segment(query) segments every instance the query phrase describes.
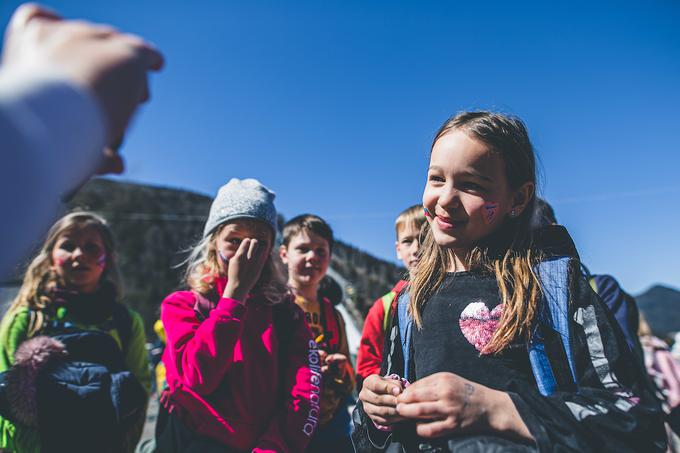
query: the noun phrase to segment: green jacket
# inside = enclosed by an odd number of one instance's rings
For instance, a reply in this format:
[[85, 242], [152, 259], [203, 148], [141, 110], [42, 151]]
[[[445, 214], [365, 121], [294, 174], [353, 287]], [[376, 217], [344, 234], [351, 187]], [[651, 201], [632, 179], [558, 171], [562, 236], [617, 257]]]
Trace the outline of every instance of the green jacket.
[[[22, 342], [28, 339], [30, 313], [28, 308], [22, 308], [13, 312], [7, 312], [0, 324], [0, 372], [8, 370], [13, 364], [15, 351]], [[142, 317], [133, 310], [128, 309], [130, 313], [132, 321], [130, 340], [125, 359], [127, 369], [134, 374], [149, 394], [151, 386], [151, 378], [148, 359], [145, 346], [146, 339]], [[40, 449], [39, 437], [36, 431], [13, 423], [0, 417], [0, 449], [19, 452], [34, 452], [39, 453]], [[96, 325], [88, 325], [77, 323], [66, 314], [63, 320], [72, 322], [79, 328], [93, 330], [102, 330]], [[114, 329], [107, 331], [121, 347], [121, 342], [118, 332]], [[67, 417], [68, 410], [64, 409]]]

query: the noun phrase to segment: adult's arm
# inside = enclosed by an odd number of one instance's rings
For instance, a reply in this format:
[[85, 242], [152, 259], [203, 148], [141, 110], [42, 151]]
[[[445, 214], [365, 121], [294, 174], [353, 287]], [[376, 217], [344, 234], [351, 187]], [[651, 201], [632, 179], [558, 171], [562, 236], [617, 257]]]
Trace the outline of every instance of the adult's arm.
[[94, 98], [83, 89], [58, 76], [38, 77], [8, 70], [0, 72], [0, 165], [0, 205], [5, 214], [0, 229], [4, 252], [0, 258], [0, 275], [6, 275], [17, 258], [22, 256], [40, 236], [58, 213], [61, 197], [84, 181], [94, 172], [105, 144], [106, 132], [103, 115]]
[[122, 171], [122, 162], [116, 152], [104, 151], [106, 145], [118, 142], [138, 105], [149, 98], [147, 72], [162, 68], [164, 58], [158, 51], [138, 37], [120, 33], [111, 27], [61, 19], [55, 12], [30, 4], [19, 7], [10, 21], [5, 35], [0, 74], [0, 206], [4, 214], [0, 234], [4, 252], [0, 262], [0, 278], [5, 277], [10, 268], [41, 234], [54, 216], [62, 196], [83, 182], [96, 171]]

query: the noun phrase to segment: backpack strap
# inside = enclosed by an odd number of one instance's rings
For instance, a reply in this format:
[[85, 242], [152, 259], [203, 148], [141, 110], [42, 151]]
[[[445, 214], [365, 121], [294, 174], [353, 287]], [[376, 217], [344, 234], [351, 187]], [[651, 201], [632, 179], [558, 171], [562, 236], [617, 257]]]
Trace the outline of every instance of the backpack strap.
[[196, 291], [193, 291], [196, 301], [193, 308], [198, 320], [202, 323], [204, 321], [209, 317], [210, 311], [216, 306], [216, 302], [211, 301], [213, 295], [212, 292], [206, 296]]
[[394, 300], [397, 295], [395, 291], [391, 291], [383, 296], [381, 299], [384, 311], [383, 318], [383, 331], [386, 331], [389, 323], [392, 304]]
[[320, 320], [324, 330], [324, 340], [328, 345], [329, 353], [334, 353], [339, 350], [340, 338], [340, 333], [339, 322], [337, 318], [337, 313], [332, 304], [327, 298], [323, 297], [319, 301], [321, 305], [320, 310]]
[[[558, 257], [545, 260], [539, 263], [536, 270], [542, 287], [542, 299], [539, 313], [528, 344], [529, 357], [533, 373], [540, 393], [546, 396], [553, 394], [563, 382], [565, 373], [571, 377], [571, 384], [576, 385], [575, 365], [572, 352], [569, 325], [568, 309], [569, 299], [569, 277], [570, 257]], [[555, 343], [561, 344], [562, 351], [553, 351], [565, 358], [569, 368], [569, 373], [554, 368], [564, 364], [557, 361], [551, 363], [549, 356], [550, 350], [555, 348]]]
[[112, 317], [114, 325], [121, 342], [123, 357], [127, 357], [127, 355], [132, 335], [132, 327], [133, 319], [127, 307], [119, 303], [113, 305]]
[[391, 314], [393, 307], [396, 308], [396, 300], [408, 283], [408, 280], [400, 280], [390, 292], [385, 295], [381, 298], [383, 305], [384, 312], [383, 319], [383, 332], [387, 331], [391, 317]]
[[48, 322], [47, 317], [43, 311], [44, 310], [39, 310], [29, 309], [29, 320], [27, 332], [27, 338], [32, 338], [40, 333], [44, 328], [47, 322]]
[[404, 291], [399, 294], [397, 301], [397, 315], [400, 337], [403, 361], [404, 363], [403, 378], [409, 380], [413, 377], [411, 360], [412, 332], [413, 320], [408, 312], [408, 308], [410, 301], [409, 291]]

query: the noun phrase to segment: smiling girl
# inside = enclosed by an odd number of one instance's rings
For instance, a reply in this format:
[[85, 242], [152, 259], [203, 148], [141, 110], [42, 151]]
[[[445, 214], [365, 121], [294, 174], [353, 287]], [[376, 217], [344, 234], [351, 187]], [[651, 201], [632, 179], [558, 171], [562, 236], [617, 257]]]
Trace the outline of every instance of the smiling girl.
[[[360, 394], [355, 445], [359, 451], [379, 451], [399, 442], [405, 451], [656, 451], [663, 448], [663, 428], [658, 407], [640, 369], [636, 368], [618, 328], [583, 278], [572, 242], [562, 227], [534, 235], [529, 224], [535, 201], [535, 157], [525, 126], [519, 119], [491, 112], [466, 112], [453, 117], [440, 128], [433, 143], [422, 203], [430, 227], [421, 250], [420, 261], [411, 281], [408, 310], [416, 328], [411, 329], [410, 349], [402, 354], [399, 327], [395, 322], [385, 351], [391, 351], [383, 360], [383, 372], [409, 376], [410, 384], [396, 376], [369, 375]], [[547, 323], [541, 265], [565, 256], [562, 276], [569, 282], [562, 290], [565, 332], [553, 330]], [[533, 366], [534, 340], [542, 341], [556, 388], [540, 388], [541, 374]], [[559, 336], [564, 333], [570, 340], [564, 348]]]
[[[132, 372], [148, 393], [150, 389], [150, 376], [145, 345], [145, 336], [142, 319], [137, 313], [123, 306], [118, 300], [121, 294], [121, 288], [112, 233], [102, 218], [87, 212], [74, 212], [63, 217], [52, 226], [38, 254], [29, 265], [19, 292], [0, 325], [0, 372], [9, 369], [14, 362], [14, 355], [19, 345], [30, 338], [49, 334], [48, 325], [54, 322], [71, 324], [80, 329], [99, 330], [109, 333], [123, 352], [126, 369]], [[0, 447], [10, 451], [40, 451], [40, 438], [36, 430], [0, 419], [2, 434]], [[141, 434], [141, 430], [131, 442], [133, 448]], [[116, 319], [124, 319], [129, 326], [121, 326]], [[120, 333], [121, 328], [129, 329], [129, 334]]]

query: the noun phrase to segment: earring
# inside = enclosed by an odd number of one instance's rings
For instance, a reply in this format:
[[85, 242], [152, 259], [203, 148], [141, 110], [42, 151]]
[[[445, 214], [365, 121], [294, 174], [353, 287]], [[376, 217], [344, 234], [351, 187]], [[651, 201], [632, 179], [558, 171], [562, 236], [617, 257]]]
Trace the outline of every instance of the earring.
[[510, 213], [510, 217], [514, 218], [515, 216], [516, 218], [516, 211], [513, 209]]

